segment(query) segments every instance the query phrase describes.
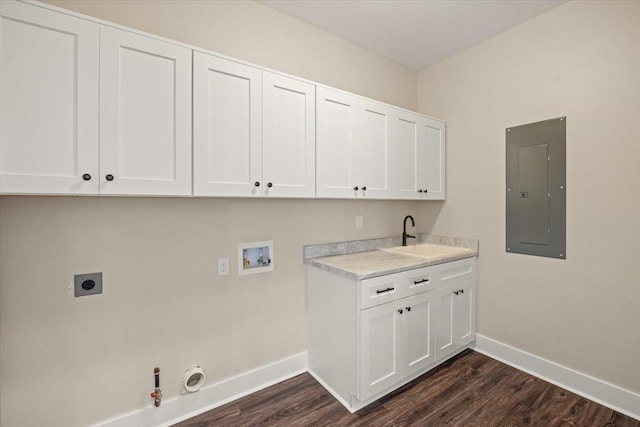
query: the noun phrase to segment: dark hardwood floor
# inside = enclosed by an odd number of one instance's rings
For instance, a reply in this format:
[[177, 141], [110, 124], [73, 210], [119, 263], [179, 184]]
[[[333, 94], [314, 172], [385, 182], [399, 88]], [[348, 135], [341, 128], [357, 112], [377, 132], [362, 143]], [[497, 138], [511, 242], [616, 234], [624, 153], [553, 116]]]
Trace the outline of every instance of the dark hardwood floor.
[[227, 426], [479, 426], [627, 426], [640, 427], [640, 422], [476, 352], [468, 350], [356, 413], [351, 414], [308, 374], [303, 374], [177, 424], [182, 427]]

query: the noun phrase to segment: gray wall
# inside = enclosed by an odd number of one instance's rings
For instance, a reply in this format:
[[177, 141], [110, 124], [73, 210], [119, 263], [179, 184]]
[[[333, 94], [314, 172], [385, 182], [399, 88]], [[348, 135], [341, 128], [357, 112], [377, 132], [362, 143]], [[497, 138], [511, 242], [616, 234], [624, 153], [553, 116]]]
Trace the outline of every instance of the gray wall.
[[[441, 205], [420, 205], [421, 218], [437, 215], [432, 233], [455, 234], [480, 239], [478, 310], [478, 333], [636, 392], [640, 392], [638, 369], [640, 310], [640, 281], [637, 268], [640, 232], [638, 184], [640, 180], [640, 54], [640, 2], [571, 1], [419, 73], [419, 111], [447, 120], [447, 202]], [[505, 253], [505, 128], [567, 115], [567, 260], [560, 260]]]
[[[0, 202], [0, 383], [2, 426], [87, 425], [149, 405], [153, 368], [160, 365], [165, 399], [179, 393], [182, 372], [197, 363], [206, 369], [208, 384], [305, 351], [305, 279], [301, 245], [359, 238], [400, 235], [403, 215], [417, 213], [417, 202], [147, 198], [71, 197], [1, 197]], [[417, 73], [255, 2], [69, 1], [57, 5], [220, 52], [415, 110]], [[239, 242], [274, 239], [276, 264], [274, 273], [238, 277], [236, 257]], [[68, 288], [74, 273], [104, 271], [104, 295], [74, 300]], [[231, 256], [231, 276], [217, 277], [217, 257]], [[364, 215], [364, 229], [355, 230], [355, 215]], [[427, 223], [418, 219], [419, 231], [426, 231]]]

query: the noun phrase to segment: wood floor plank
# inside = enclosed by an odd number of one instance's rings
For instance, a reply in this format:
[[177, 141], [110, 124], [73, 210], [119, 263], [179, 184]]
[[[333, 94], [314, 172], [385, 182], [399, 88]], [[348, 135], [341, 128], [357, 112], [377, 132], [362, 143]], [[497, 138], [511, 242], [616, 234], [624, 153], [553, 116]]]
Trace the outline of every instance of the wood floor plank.
[[350, 413], [308, 374], [300, 375], [177, 424], [181, 427], [207, 427], [290, 426], [294, 427], [365, 426], [383, 427], [420, 426], [514, 426], [553, 427], [558, 426], [611, 427], [640, 427], [640, 421], [631, 418], [478, 353], [468, 350], [354, 414]]

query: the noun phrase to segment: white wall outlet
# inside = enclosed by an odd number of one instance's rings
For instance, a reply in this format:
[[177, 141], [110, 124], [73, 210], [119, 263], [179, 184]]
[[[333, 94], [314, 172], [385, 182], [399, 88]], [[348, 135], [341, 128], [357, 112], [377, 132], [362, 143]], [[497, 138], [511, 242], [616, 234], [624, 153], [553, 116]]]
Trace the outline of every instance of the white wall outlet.
[[363, 216], [356, 216], [356, 229], [362, 229], [363, 227]]
[[229, 275], [229, 258], [219, 258], [218, 261], [218, 276], [227, 275]]

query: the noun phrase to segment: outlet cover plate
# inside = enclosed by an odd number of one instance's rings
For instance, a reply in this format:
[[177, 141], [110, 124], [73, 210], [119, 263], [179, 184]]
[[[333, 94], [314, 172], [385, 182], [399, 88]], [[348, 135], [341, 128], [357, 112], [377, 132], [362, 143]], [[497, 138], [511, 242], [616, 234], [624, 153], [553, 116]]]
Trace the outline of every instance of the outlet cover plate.
[[[95, 273], [91, 273], [81, 274], [74, 275], [74, 296], [78, 297], [90, 295], [101, 294], [102, 292], [102, 272]], [[83, 288], [83, 284], [85, 285]]]
[[229, 258], [219, 258], [218, 261], [218, 276], [227, 275], [229, 275]]

